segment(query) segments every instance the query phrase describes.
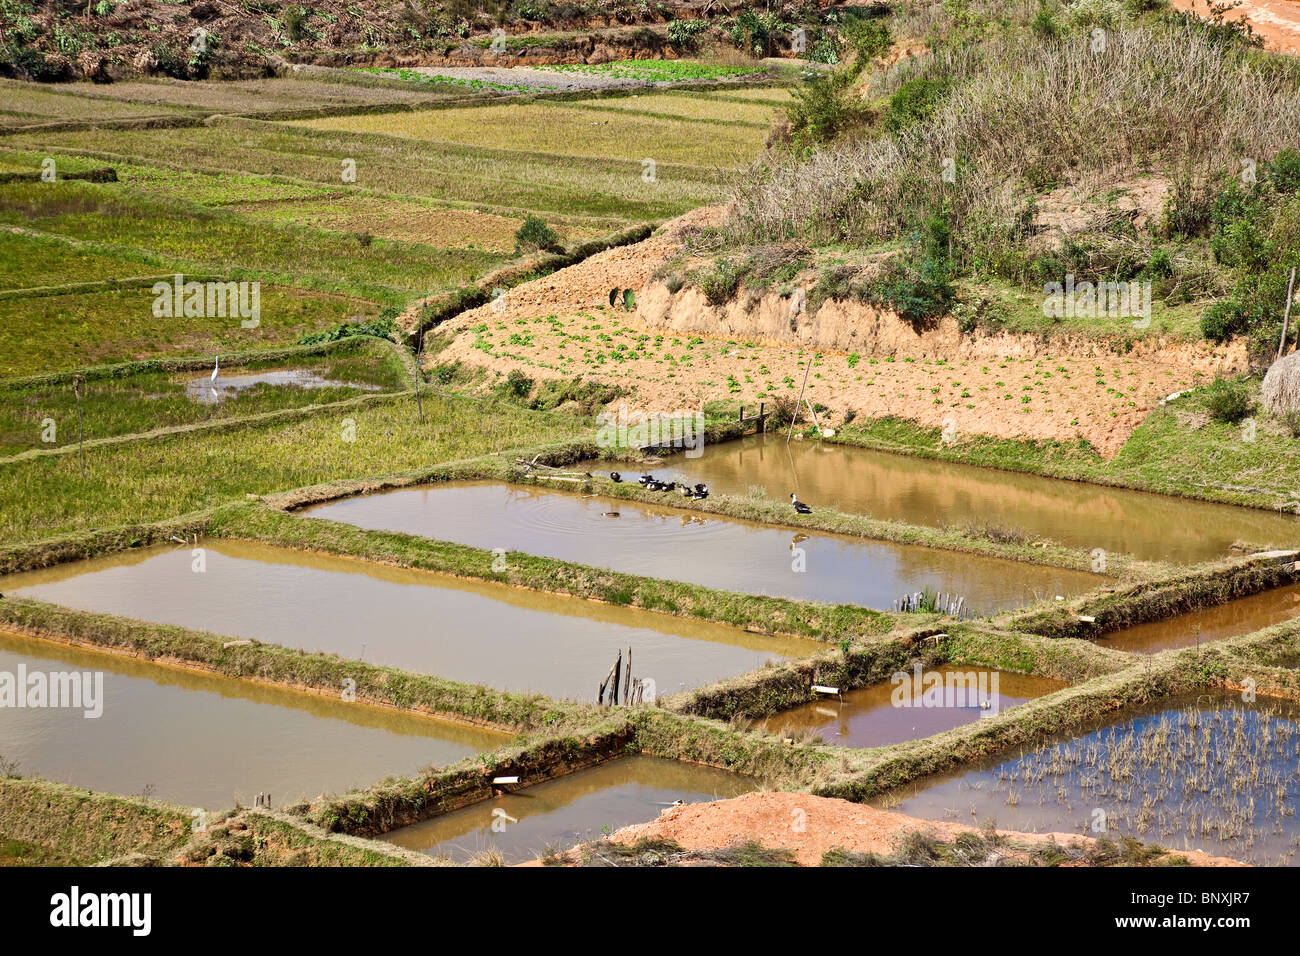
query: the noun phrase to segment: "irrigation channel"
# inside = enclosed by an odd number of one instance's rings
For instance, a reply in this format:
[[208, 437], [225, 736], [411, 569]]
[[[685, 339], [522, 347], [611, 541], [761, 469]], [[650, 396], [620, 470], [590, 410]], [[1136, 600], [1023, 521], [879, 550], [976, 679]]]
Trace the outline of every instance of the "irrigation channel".
[[804, 738], [819, 737], [824, 744], [857, 748], [874, 747], [921, 739], [1001, 712], [1010, 707], [1069, 686], [1064, 682], [1041, 677], [978, 668], [941, 665], [924, 673], [942, 675], [948, 688], [926, 698], [920, 681], [912, 680], [912, 672], [905, 672], [909, 683], [885, 681], [842, 694], [842, 699], [830, 696], [772, 715], [759, 723], [760, 729], [787, 737]]
[[652, 820], [675, 802], [694, 803], [738, 796], [756, 789], [757, 781], [711, 768], [654, 757], [630, 756], [546, 782], [390, 832], [381, 838], [403, 847], [464, 862], [476, 854], [495, 849], [511, 864], [539, 858], [549, 849], [563, 850], [628, 825]]
[[253, 804], [258, 793], [269, 794], [273, 808], [326, 793], [342, 793], [390, 775], [414, 773], [430, 764], [443, 765], [502, 746], [510, 736], [474, 727], [241, 681], [35, 640], [0, 630], [0, 677], [25, 675], [27, 688], [37, 686], [31, 675], [80, 674], [86, 690], [96, 674], [102, 675], [102, 695], [94, 696], [99, 716], [87, 716], [88, 696], [80, 699], [81, 706], [6, 707], [0, 726], [0, 757], [15, 763], [17, 771], [99, 791], [139, 795], [210, 809]]
[[1105, 579], [1094, 574], [918, 546], [871, 541], [822, 533], [807, 533], [669, 507], [493, 482], [455, 482], [352, 498], [309, 508], [303, 513], [372, 529], [410, 533], [490, 549], [516, 550], [641, 575], [683, 581], [711, 588], [789, 598], [861, 605], [887, 611], [900, 595], [925, 588], [967, 596], [967, 606], [977, 612], [1001, 610], [1086, 591]]
[[492, 584], [237, 541], [201, 541], [205, 570], [196, 573], [190, 548], [151, 548], [0, 578], [0, 592], [89, 611], [119, 615], [340, 656], [500, 689], [594, 702], [595, 691], [619, 651], [633, 647], [635, 676], [654, 680], [659, 695], [745, 673], [775, 659], [812, 656], [826, 647], [813, 641], [753, 634], [731, 627]]
[[1096, 640], [1099, 645], [1130, 652], [1149, 654], [1171, 649], [1190, 647], [1230, 637], [1251, 633], [1300, 615], [1300, 585], [1287, 585], [1231, 601], [1227, 603], [1135, 626], [1103, 635]]
[[973, 824], [992, 819], [1002, 829], [1134, 837], [1175, 850], [1194, 849], [1257, 864], [1294, 865], [1300, 844], [1300, 825], [1293, 810], [1300, 795], [1300, 728], [1296, 706], [1262, 699], [1250, 704], [1227, 694], [1168, 699], [1013, 756], [990, 759], [953, 774], [930, 777], [872, 802], [915, 817]]
[[[1096, 549], [1174, 563], [1194, 563], [1224, 556], [1236, 540], [1281, 548], [1300, 546], [1300, 516], [913, 457], [818, 441], [785, 442], [785, 435], [767, 434], [706, 446], [697, 460], [674, 454], [652, 469], [660, 479], [704, 483], [717, 493], [744, 497], [751, 488], [762, 488], [770, 499], [786, 501], [791, 491], [811, 505], [926, 526], [1000, 526], [1090, 551]], [[609, 471], [608, 462], [587, 461], [573, 466], [573, 470]]]

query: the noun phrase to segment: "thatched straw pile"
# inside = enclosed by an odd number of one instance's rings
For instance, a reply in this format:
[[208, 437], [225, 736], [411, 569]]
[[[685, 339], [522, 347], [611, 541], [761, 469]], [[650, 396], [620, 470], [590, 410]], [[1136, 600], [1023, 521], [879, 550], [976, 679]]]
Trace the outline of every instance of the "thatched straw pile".
[[1300, 412], [1300, 351], [1283, 357], [1270, 367], [1263, 381], [1262, 396], [1265, 407], [1275, 415], [1281, 415], [1291, 412]]

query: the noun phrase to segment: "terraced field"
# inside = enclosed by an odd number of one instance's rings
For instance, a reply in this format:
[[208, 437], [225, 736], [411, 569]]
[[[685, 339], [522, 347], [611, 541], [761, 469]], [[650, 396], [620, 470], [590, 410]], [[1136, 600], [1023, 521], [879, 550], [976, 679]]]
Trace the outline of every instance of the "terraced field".
[[[1237, 425], [1209, 424], [1200, 368], [1175, 372], [1142, 356], [1024, 354], [1008, 330], [1006, 354], [930, 357], [920, 332], [843, 349], [823, 344], [788, 306], [798, 271], [768, 270], [770, 316], [717, 294], [726, 261], [688, 248], [713, 237], [730, 190], [760, 154], [791, 88], [739, 79], [767, 68], [684, 58], [537, 67], [560, 78], [697, 85], [535, 94], [465, 72], [463, 84], [397, 68], [309, 69], [270, 80], [14, 86], [1, 127], [0, 219], [0, 650], [15, 669], [68, 661], [103, 673], [113, 691], [99, 738], [77, 734], [68, 713], [39, 713], [24, 737], [0, 722], [0, 861], [132, 861], [156, 864], [523, 862], [574, 865], [653, 852], [672, 862], [881, 863], [1097, 864], [1206, 862], [1204, 851], [1266, 863], [1289, 862], [1300, 842], [1280, 775], [1296, 760], [1296, 712], [1229, 696], [1246, 686], [1275, 701], [1298, 702], [1300, 522], [1241, 509], [1292, 493], [1281, 423], [1236, 443]], [[1071, 803], [1021, 820], [1076, 835], [1059, 843], [998, 831], [993, 804], [1049, 777], [1059, 796], [1113, 797], [1048, 761], [1094, 759], [1053, 742], [1117, 725], [1135, 741], [1175, 732], [1187, 760], [1206, 721], [1236, 747], [1258, 726], [1278, 745], [1234, 753], [1243, 788], [1156, 821], [1126, 789], [1108, 831]], [[693, 859], [674, 841], [625, 845], [601, 832], [628, 823], [683, 821], [685, 804], [741, 795], [797, 810], [906, 800], [934, 829], [872, 810], [889, 830], [879, 858], [818, 823], [735, 832], [769, 841]], [[657, 441], [607, 437], [618, 406], [676, 408], [699, 425], [706, 463]], [[1216, 500], [1144, 509], [1140, 492], [1095, 496], [1046, 477], [1017, 483], [994, 469], [942, 470], [957, 456]], [[831, 455], [846, 440], [945, 459], [928, 470]], [[205, 287], [256, 283], [257, 320], [208, 307]], [[1196, 786], [1162, 761], [1133, 764], [1171, 794], [1197, 802]], [[192, 799], [214, 812], [210, 829], [154, 797], [160, 781], [167, 799]], [[951, 820], [969, 778], [989, 786], [969, 819]], [[1015, 489], [1025, 528], [987, 517]], [[1224, 462], [1242, 481], [1214, 485], [1196, 457]], [[973, 696], [954, 703], [925, 696], [970, 676]], [[166, 713], [170, 754], [140, 744]], [[1124, 636], [1139, 624], [1161, 632], [1135, 653]], [[959, 418], [960, 439], [934, 433], [939, 415]], [[889, 324], [873, 311], [851, 333]], [[79, 788], [139, 789], [113, 798]], [[1230, 621], [1202, 640], [1205, 619]], [[546, 36], [513, 35], [515, 51]], [[82, 821], [54, 834], [48, 819]]]

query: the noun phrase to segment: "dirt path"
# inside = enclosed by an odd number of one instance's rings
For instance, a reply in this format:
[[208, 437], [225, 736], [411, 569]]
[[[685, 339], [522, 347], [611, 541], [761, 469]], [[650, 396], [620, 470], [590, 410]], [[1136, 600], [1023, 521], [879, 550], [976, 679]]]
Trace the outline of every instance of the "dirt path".
[[[848, 801], [790, 793], [751, 793], [734, 799], [669, 808], [655, 821], [620, 829], [606, 839], [627, 845], [645, 837], [669, 838], [688, 850], [720, 849], [752, 839], [769, 848], [788, 848], [801, 866], [818, 866], [824, 852], [839, 847], [851, 852], [887, 855], [897, 850], [906, 833], [919, 830], [946, 842], [965, 832], [977, 832], [975, 828], [954, 823], [926, 821]], [[1062, 847], [1090, 845], [1093, 840], [1073, 834], [1034, 834], [999, 830], [1012, 843], [1036, 845], [1053, 840]], [[1177, 853], [1193, 865], [1232, 867], [1245, 865], [1237, 861], [1192, 851]]]
[[[1243, 0], [1238, 9], [1227, 15], [1229, 20], [1247, 19], [1270, 50], [1300, 55], [1300, 0]], [[1171, 0], [1173, 6], [1178, 9], [1195, 12], [1203, 16], [1208, 16], [1207, 0]]]

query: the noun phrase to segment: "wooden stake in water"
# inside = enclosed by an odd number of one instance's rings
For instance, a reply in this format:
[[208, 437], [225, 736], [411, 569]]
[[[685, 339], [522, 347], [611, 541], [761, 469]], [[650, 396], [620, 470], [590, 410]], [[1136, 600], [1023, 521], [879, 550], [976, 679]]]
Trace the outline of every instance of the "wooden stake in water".
[[631, 672], [632, 666], [632, 648], [629, 646], [624, 678], [624, 705], [628, 704], [630, 699], [632, 680]]
[[81, 477], [84, 481], [84, 424], [81, 403], [83, 384], [83, 377], [79, 373], [74, 375], [73, 384], [78, 416], [79, 462]]

